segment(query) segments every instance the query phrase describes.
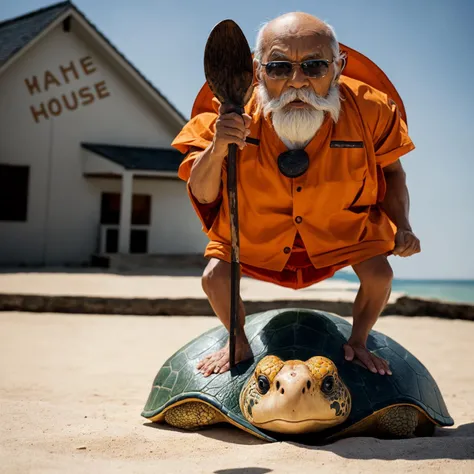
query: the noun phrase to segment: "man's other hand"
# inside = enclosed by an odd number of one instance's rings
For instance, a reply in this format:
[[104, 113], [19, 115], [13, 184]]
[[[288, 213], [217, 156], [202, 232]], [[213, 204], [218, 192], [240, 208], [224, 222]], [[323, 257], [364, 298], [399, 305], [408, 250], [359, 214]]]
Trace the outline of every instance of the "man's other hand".
[[383, 359], [376, 356], [367, 349], [364, 344], [353, 342], [349, 339], [348, 343], [343, 346], [346, 360], [357, 362], [360, 361], [362, 365], [374, 373], [378, 372], [381, 376], [386, 374], [392, 375], [388, 362]]
[[395, 236], [395, 246], [393, 250], [393, 255], [398, 256], [404, 257], [408, 257], [417, 253], [421, 251], [420, 241], [419, 240], [412, 231], [400, 229], [397, 232]]

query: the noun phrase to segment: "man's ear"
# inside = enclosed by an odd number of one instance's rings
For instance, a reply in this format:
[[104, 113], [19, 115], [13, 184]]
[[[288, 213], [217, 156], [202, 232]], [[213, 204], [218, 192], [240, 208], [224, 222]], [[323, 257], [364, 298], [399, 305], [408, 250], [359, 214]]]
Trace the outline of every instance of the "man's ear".
[[261, 72], [260, 63], [257, 59], [253, 59], [253, 86], [258, 85], [258, 83], [262, 81]]
[[346, 61], [345, 57], [344, 57], [339, 60], [339, 71], [335, 78], [334, 77], [334, 82], [337, 82], [342, 74], [344, 70], [346, 65]]
[[346, 57], [342, 57], [344, 58], [341, 58], [341, 63], [340, 72], [342, 75], [342, 73], [346, 66], [347, 62]]

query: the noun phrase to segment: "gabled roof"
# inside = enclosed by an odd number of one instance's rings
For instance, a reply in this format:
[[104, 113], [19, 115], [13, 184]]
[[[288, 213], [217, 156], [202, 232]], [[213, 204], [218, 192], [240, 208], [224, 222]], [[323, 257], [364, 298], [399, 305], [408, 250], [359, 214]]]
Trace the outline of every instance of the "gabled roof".
[[66, 18], [73, 17], [96, 41], [100, 42], [102, 47], [116, 58], [126, 70], [125, 72], [143, 88], [159, 102], [161, 106], [171, 114], [179, 127], [183, 126], [188, 119], [181, 114], [158, 89], [153, 86], [130, 61], [113, 46], [110, 42], [87, 18], [71, 1], [64, 1], [0, 23], [0, 74], [27, 49], [36, 40]]
[[0, 23], [0, 65], [2, 65], [25, 46], [48, 26], [58, 17], [70, 8], [71, 4], [68, 0], [27, 14], [16, 18], [5, 21]]
[[174, 149], [155, 148], [147, 147], [138, 147], [114, 145], [89, 143], [81, 143], [82, 148], [97, 154], [121, 166], [127, 170], [144, 171], [153, 171], [177, 173], [180, 164], [182, 160], [183, 156], [180, 152]]

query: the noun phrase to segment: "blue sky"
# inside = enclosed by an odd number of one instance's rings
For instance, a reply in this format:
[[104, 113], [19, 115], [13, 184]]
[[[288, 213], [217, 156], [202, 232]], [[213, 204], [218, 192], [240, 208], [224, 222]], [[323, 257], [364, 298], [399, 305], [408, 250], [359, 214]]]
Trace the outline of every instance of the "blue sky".
[[[257, 31], [261, 23], [289, 11], [303, 11], [313, 14], [330, 23], [335, 29], [340, 41], [368, 56], [382, 68], [397, 88], [404, 102], [408, 115], [409, 133], [418, 148], [401, 160], [407, 172], [411, 203], [411, 223], [422, 244], [422, 253], [407, 259], [390, 258], [397, 278], [474, 278], [474, 160], [472, 148], [474, 137], [474, 99], [470, 89], [474, 72], [472, 60], [474, 1], [470, 0], [345, 0], [318, 2], [307, 0], [280, 1], [150, 0], [75, 0], [75, 4], [96, 26], [187, 118], [196, 94], [204, 81], [203, 64], [204, 47], [210, 31], [217, 22], [229, 17], [238, 23], [253, 48]], [[46, 0], [2, 0], [0, 4], [0, 21], [54, 3]]]

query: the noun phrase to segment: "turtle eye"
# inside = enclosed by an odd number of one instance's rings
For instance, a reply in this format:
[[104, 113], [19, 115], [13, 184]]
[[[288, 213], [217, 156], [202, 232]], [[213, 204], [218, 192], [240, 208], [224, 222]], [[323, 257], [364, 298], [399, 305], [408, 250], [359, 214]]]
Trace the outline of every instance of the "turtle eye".
[[333, 376], [328, 376], [323, 379], [321, 386], [321, 391], [326, 394], [330, 394], [333, 390], [335, 385], [335, 381]]
[[258, 390], [261, 394], [265, 394], [269, 391], [270, 387], [270, 383], [267, 377], [263, 375], [259, 375], [261, 376], [258, 376], [257, 381]]

